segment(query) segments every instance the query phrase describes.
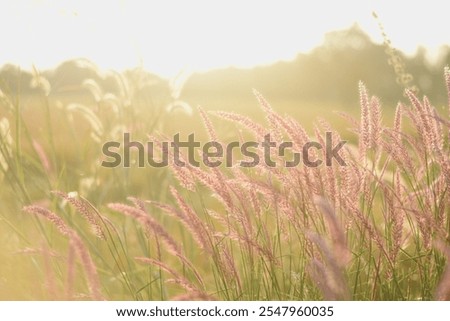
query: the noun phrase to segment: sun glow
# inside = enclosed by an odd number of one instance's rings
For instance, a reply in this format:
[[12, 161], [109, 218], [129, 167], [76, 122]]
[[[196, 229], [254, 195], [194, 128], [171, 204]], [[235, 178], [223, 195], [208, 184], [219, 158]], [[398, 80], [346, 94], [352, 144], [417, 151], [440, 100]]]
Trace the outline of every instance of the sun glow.
[[377, 43], [382, 41], [376, 22], [370, 17], [373, 10], [377, 11], [395, 46], [409, 53], [413, 53], [420, 44], [434, 51], [439, 45], [450, 43], [449, 22], [443, 10], [433, 9], [433, 4], [428, 1], [427, 10], [415, 3], [408, 4], [408, 8], [396, 8], [399, 4], [386, 1], [371, 2], [367, 1], [274, 1], [268, 2], [244, 1], [225, 1], [220, 3], [208, 1], [61, 1], [25, 1], [3, 2], [0, 12], [0, 27], [2, 31], [2, 49], [0, 53], [0, 63], [16, 63], [27, 69], [33, 64], [40, 68], [50, 68], [67, 59], [82, 57], [90, 59], [103, 68], [125, 69], [141, 65], [147, 69], [163, 76], [173, 76], [181, 70], [200, 71], [228, 66], [248, 67], [294, 58], [297, 53], [308, 51], [322, 42], [324, 33], [332, 30], [346, 28], [357, 22]]

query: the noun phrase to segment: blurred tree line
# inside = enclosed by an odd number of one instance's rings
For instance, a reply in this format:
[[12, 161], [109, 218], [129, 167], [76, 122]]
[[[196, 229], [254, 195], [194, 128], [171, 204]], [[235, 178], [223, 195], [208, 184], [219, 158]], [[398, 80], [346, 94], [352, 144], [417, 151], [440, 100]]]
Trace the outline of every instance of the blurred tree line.
[[[394, 103], [402, 98], [403, 89], [396, 81], [396, 77], [383, 44], [376, 44], [355, 24], [349, 29], [331, 32], [326, 35], [323, 44], [306, 54], [300, 54], [292, 61], [285, 61], [249, 69], [228, 68], [193, 74], [185, 84], [182, 95], [186, 101], [198, 101], [202, 97], [245, 99], [251, 96], [251, 88], [255, 88], [272, 100], [285, 99], [302, 101], [335, 102], [342, 104], [354, 103], [358, 96], [357, 85], [360, 80], [366, 83], [372, 93], [381, 97], [383, 102]], [[56, 93], [63, 95], [68, 93], [72, 95], [81, 93], [80, 84], [87, 79], [94, 79], [104, 91], [113, 92], [117, 91], [117, 81], [113, 73], [101, 72], [88, 60], [77, 60], [64, 62], [54, 70], [42, 71]], [[413, 84], [417, 86], [422, 94], [430, 95], [436, 104], [446, 104], [446, 95], [443, 80], [443, 67], [450, 64], [450, 46], [441, 47], [440, 58], [432, 63], [427, 60], [425, 48], [419, 48], [414, 56], [409, 57], [399, 52], [407, 71], [414, 77]], [[23, 71], [12, 65], [4, 65], [0, 71], [0, 85], [12, 93], [32, 94], [37, 91], [30, 86], [33, 75]], [[144, 78], [155, 83], [155, 91], [168, 91], [167, 81], [155, 75], [137, 69], [125, 72], [127, 77]]]
[[[264, 66], [246, 70], [231, 68], [213, 71], [192, 77], [185, 87], [186, 93], [195, 96], [204, 93], [218, 96], [239, 95], [248, 95], [248, 88], [254, 87], [272, 99], [289, 99], [302, 101], [337, 102], [344, 104], [352, 103], [358, 99], [357, 85], [360, 80], [364, 82], [372, 93], [381, 97], [384, 102], [395, 103], [403, 97], [403, 88], [396, 81], [396, 75], [393, 68], [389, 63], [389, 57], [383, 44], [375, 44], [356, 24], [350, 29], [328, 33], [325, 37], [323, 44], [307, 54], [298, 54], [294, 61], [284, 62], [279, 62], [269, 66]], [[435, 103], [444, 104], [447, 99], [443, 77], [444, 66], [450, 64], [450, 46], [441, 47], [440, 58], [431, 64], [426, 57], [427, 51], [423, 48], [419, 48], [414, 56], [409, 57], [399, 52], [399, 56], [403, 61], [407, 72], [414, 77], [413, 84], [417, 86], [422, 94], [430, 95]]]

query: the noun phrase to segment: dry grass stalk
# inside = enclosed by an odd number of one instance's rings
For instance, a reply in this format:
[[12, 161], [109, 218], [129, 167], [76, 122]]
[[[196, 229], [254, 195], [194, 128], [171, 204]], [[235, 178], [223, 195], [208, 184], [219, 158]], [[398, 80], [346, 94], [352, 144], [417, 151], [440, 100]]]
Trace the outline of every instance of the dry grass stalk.
[[208, 134], [210, 142], [211, 141], [218, 142], [218, 137], [213, 125], [212, 124], [210, 119], [206, 112], [201, 107], [197, 107]]
[[134, 207], [127, 205], [119, 203], [111, 203], [107, 205], [111, 209], [124, 214], [133, 218], [140, 222], [148, 231], [152, 231], [162, 238], [165, 243], [167, 247], [168, 251], [174, 255], [181, 255], [181, 251], [179, 246], [177, 243], [164, 228], [140, 208]]
[[218, 111], [212, 113], [223, 119], [228, 120], [241, 125], [243, 126], [252, 132], [258, 139], [262, 139], [267, 133], [267, 130], [262, 126], [254, 122], [251, 118], [238, 114], [230, 112]]
[[394, 200], [394, 205], [392, 211], [393, 230], [392, 235], [393, 233], [393, 238], [392, 261], [395, 262], [397, 256], [401, 246], [402, 242], [403, 231], [403, 227], [405, 216], [403, 209], [403, 204], [402, 199], [403, 191], [400, 173], [397, 169], [395, 176], [394, 187], [395, 185], [394, 191], [395, 195]]
[[71, 230], [61, 218], [54, 213], [47, 209], [43, 207], [35, 205], [31, 205], [23, 208], [24, 211], [31, 214], [38, 215], [43, 217], [52, 223], [58, 230], [62, 235], [70, 237], [72, 232]]
[[145, 203], [138, 199], [131, 197], [129, 199], [134, 203], [136, 207], [129, 206], [124, 204], [116, 203], [112, 203], [108, 204], [109, 208], [122, 213], [133, 218], [137, 220], [146, 228], [148, 232], [152, 231], [163, 240], [164, 243], [168, 252], [177, 257], [192, 270], [200, 284], [204, 285], [203, 279], [197, 271], [194, 266], [186, 257], [183, 253], [180, 246], [174, 238], [169, 234], [165, 228], [160, 225], [157, 221], [146, 213], [145, 208]]
[[210, 241], [210, 234], [207, 227], [199, 218], [193, 210], [187, 204], [176, 189], [171, 186], [170, 189], [171, 193], [176, 200], [178, 205], [181, 210], [176, 212], [179, 218], [188, 230], [189, 230], [199, 246], [208, 253], [211, 253], [213, 250]]
[[322, 290], [325, 300], [348, 300], [349, 296], [349, 291], [343, 269], [339, 266], [338, 259], [332, 248], [330, 248], [322, 237], [314, 233], [308, 233], [307, 236], [312, 242], [318, 246], [322, 254], [323, 260], [320, 260], [315, 257], [311, 260], [309, 272], [311, 276]]
[[75, 230], [71, 229], [63, 220], [54, 213], [47, 209], [36, 205], [24, 207], [24, 211], [35, 215], [39, 215], [50, 221], [58, 229], [60, 233], [69, 238], [69, 241], [74, 248], [76, 253], [80, 259], [85, 272], [87, 282], [92, 299], [97, 300], [102, 300], [104, 299], [101, 293], [100, 288], [101, 288], [95, 265], [93, 262], [88, 250]]
[[46, 277], [46, 285], [48, 293], [50, 300], [57, 300], [58, 297], [56, 284], [55, 281], [56, 279], [54, 271], [52, 267], [51, 253], [47, 246], [44, 244], [42, 247], [42, 254], [44, 262], [44, 265]]
[[[394, 118], [394, 122], [392, 131], [391, 135], [393, 140], [395, 141], [395, 145], [401, 147], [402, 145], [402, 126], [403, 110], [403, 106], [401, 103], [397, 104]], [[384, 146], [384, 141], [383, 144]]]
[[359, 86], [361, 113], [360, 130], [359, 129], [360, 136], [359, 145], [359, 149], [361, 160], [362, 162], [365, 159], [367, 150], [370, 145], [370, 124], [371, 126], [370, 117], [370, 108], [369, 97], [365, 85], [360, 81]]
[[201, 292], [196, 286], [183, 276], [181, 275], [173, 269], [166, 264], [160, 261], [151, 258], [141, 257], [137, 257], [134, 259], [141, 263], [153, 265], [165, 271], [174, 277], [174, 279], [168, 279], [171, 280], [175, 280], [175, 282], [184, 288], [189, 291], [196, 292]]
[[271, 130], [270, 131], [273, 135], [276, 141], [283, 141], [283, 136], [281, 132], [281, 128], [285, 128], [285, 123], [282, 117], [275, 112], [267, 100], [258, 92], [254, 88], [253, 93], [257, 99], [261, 108], [265, 114]]
[[[191, 167], [185, 157], [180, 152], [180, 161], [184, 163], [186, 165], [182, 166], [179, 166], [172, 161], [170, 161], [169, 164], [170, 168], [180, 184], [186, 189], [190, 191], [195, 191], [195, 186], [194, 179], [191, 172], [190, 167]], [[169, 156], [171, 160], [175, 159], [174, 158], [173, 154], [169, 153]]]
[[371, 132], [370, 137], [370, 147], [376, 150], [378, 147], [380, 142], [382, 129], [382, 120], [381, 105], [380, 101], [377, 97], [373, 96], [370, 102], [370, 128]]
[[450, 301], [450, 249], [447, 245], [442, 242], [436, 242], [435, 246], [439, 251], [443, 253], [446, 258], [447, 264], [446, 262], [446, 267], [444, 271], [440, 281], [436, 289], [435, 295], [435, 299], [437, 300], [444, 301]]
[[89, 224], [94, 235], [105, 241], [106, 237], [102, 229], [95, 216], [96, 215], [91, 209], [89, 205], [83, 200], [62, 192], [58, 191], [53, 191], [52, 193], [63, 199], [68, 202], [86, 219]]
[[321, 197], [316, 197], [315, 202], [318, 206], [323, 214], [325, 219], [327, 223], [329, 232], [334, 249], [334, 253], [336, 258], [337, 265], [340, 267], [344, 267], [348, 264], [351, 257], [350, 253], [348, 249], [345, 234], [338, 219], [334, 210], [330, 204], [325, 198]]
[[76, 255], [74, 246], [72, 242], [69, 242], [69, 247], [67, 257], [67, 277], [65, 289], [66, 289], [66, 296], [67, 300], [71, 300], [74, 296], [74, 292], [75, 270], [75, 263]]
[[52, 169], [51, 164], [48, 157], [47, 156], [44, 149], [40, 143], [34, 139], [32, 139], [32, 143], [33, 147], [37, 154], [44, 170], [49, 176], [52, 172]]
[[74, 232], [70, 240], [77, 254], [81, 261], [87, 280], [87, 282], [92, 299], [97, 300], [105, 300], [100, 290], [101, 286], [96, 267], [90, 255], [88, 250], [84, 244], [79, 236]]

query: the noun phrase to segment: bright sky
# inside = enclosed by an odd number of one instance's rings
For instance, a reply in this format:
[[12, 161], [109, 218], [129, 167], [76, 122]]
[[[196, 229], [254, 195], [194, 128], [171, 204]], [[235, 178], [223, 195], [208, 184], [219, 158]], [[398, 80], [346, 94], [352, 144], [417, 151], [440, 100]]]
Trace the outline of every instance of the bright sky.
[[435, 51], [442, 44], [450, 44], [450, 20], [446, 1], [431, 0], [423, 1], [392, 1], [387, 0], [369, 1], [360, 0], [298, 1], [238, 1], [234, 0], [214, 1], [176, 1], [172, 0], [148, 1], [119, 0], [99, 1], [74, 0], [70, 1], [34, 0], [22, 0], [14, 1], [0, 0], [0, 66], [8, 62], [18, 64], [28, 70], [33, 64], [41, 69], [54, 67], [61, 62], [71, 58], [84, 57], [93, 61], [102, 68], [124, 69], [134, 67], [142, 63], [144, 67], [163, 76], [170, 77], [182, 70], [199, 71], [229, 66], [249, 67], [294, 58], [297, 53], [307, 51], [321, 43], [325, 32], [347, 28], [356, 22], [377, 42], [382, 42], [376, 22], [371, 15], [372, 10], [377, 11], [394, 45], [408, 53], [413, 53], [419, 44]]

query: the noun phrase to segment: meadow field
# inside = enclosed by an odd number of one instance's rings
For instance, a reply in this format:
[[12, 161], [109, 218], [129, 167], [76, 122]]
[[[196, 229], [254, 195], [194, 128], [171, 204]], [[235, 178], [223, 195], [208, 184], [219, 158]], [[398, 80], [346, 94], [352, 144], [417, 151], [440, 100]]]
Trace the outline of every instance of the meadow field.
[[[91, 78], [79, 84], [82, 93], [71, 94], [59, 92], [36, 70], [32, 80], [33, 94], [15, 93], [0, 85], [0, 259], [0, 300], [446, 300], [450, 299], [450, 157], [449, 149], [450, 105], [433, 105], [433, 98], [407, 89], [398, 105], [387, 104], [361, 82], [353, 91], [360, 104], [349, 105], [266, 98], [255, 90], [251, 99], [208, 100], [199, 106], [172, 99], [169, 91], [138, 75], [114, 73], [115, 90], [111, 92]], [[252, 167], [238, 166], [245, 157], [237, 152], [234, 166], [178, 166], [171, 161], [167, 168], [139, 167], [137, 150], [132, 150], [130, 166], [104, 167], [101, 163], [109, 158], [101, 150], [107, 141], [122, 142], [124, 132], [130, 134], [134, 142], [154, 142], [156, 152], [178, 132], [185, 141], [192, 132], [199, 142], [215, 141], [223, 146], [231, 142], [262, 142], [268, 133], [276, 144], [289, 141], [296, 152], [313, 140], [325, 147], [328, 137], [334, 142], [347, 141], [339, 153], [344, 162], [307, 166], [302, 162], [293, 168], [284, 165], [294, 154], [279, 155], [274, 149], [269, 155], [275, 166], [260, 163]], [[450, 101], [450, 70], [443, 71], [441, 86], [446, 89]], [[312, 158], [325, 160], [327, 149], [313, 149]], [[253, 149], [254, 154], [264, 159], [261, 149]], [[200, 161], [203, 156], [200, 148], [194, 155]], [[168, 150], [169, 161], [175, 156]], [[182, 159], [190, 157], [183, 150]]]

